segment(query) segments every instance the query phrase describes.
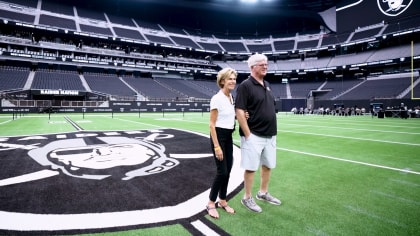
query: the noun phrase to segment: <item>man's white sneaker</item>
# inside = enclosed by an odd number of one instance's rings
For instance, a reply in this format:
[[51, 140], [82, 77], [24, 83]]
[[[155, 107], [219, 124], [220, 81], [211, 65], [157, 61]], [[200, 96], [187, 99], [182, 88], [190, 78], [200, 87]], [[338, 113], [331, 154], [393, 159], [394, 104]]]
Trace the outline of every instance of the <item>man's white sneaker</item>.
[[257, 205], [252, 197], [251, 197], [247, 199], [241, 199], [241, 203], [248, 209], [254, 212], [260, 213], [261, 211], [262, 213], [262, 209]]
[[257, 199], [259, 200], [263, 200], [275, 205], [280, 205], [281, 203], [282, 202], [278, 199], [272, 196], [267, 192], [268, 193], [263, 194], [259, 192], [258, 192], [256, 196]]

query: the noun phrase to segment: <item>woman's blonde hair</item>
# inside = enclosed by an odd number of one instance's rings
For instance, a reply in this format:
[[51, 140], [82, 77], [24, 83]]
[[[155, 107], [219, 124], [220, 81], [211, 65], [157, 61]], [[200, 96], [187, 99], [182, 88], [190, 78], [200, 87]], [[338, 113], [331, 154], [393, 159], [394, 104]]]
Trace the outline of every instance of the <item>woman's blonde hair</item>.
[[229, 77], [233, 74], [234, 74], [236, 79], [237, 75], [237, 71], [233, 69], [228, 67], [229, 68], [225, 68], [219, 71], [217, 75], [217, 81], [216, 81], [219, 88], [223, 88], [224, 86], [224, 84], [222, 84], [222, 80], [223, 81], [230, 78]]

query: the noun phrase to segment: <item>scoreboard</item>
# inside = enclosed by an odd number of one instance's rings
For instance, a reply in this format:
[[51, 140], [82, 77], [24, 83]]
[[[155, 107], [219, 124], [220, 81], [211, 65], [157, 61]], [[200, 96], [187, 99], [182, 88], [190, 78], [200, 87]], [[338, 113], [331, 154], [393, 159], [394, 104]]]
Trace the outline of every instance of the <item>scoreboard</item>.
[[[401, 21], [403, 21], [415, 16], [419, 18], [420, 10], [420, 0], [353, 0], [351, 1], [346, 1], [346, 3], [342, 5], [337, 5], [336, 11], [337, 29], [337, 33], [343, 33], [352, 31], [360, 27], [364, 27], [382, 23], [391, 24], [395, 24]], [[420, 23], [417, 23], [419, 27]]]

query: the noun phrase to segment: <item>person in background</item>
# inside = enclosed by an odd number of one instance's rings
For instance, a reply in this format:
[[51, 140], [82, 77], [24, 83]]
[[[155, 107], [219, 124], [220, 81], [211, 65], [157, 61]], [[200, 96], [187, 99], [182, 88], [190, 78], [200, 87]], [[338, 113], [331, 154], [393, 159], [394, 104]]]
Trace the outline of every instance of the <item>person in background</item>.
[[400, 117], [403, 119], [407, 119], [408, 117], [407, 105], [406, 107], [403, 102], [402, 104], [401, 102], [400, 109]]
[[[246, 208], [254, 212], [262, 212], [261, 207], [256, 204], [251, 194], [255, 173], [261, 165], [261, 176], [260, 187], [256, 197], [258, 200], [262, 200], [275, 205], [280, 205], [281, 201], [271, 195], [268, 191], [268, 187], [271, 171], [276, 165], [276, 146], [277, 122], [275, 102], [270, 85], [264, 78], [267, 72], [268, 64], [268, 60], [266, 56], [262, 54], [255, 54], [250, 56], [247, 62], [250, 69], [250, 76], [239, 85], [237, 89], [235, 103], [236, 113], [236, 117], [239, 123], [241, 140], [241, 167], [245, 169], [244, 176], [244, 187], [245, 191], [244, 196], [241, 202]], [[248, 112], [248, 120], [246, 117], [246, 112]]]
[[[217, 84], [220, 89], [219, 92], [212, 97], [210, 103], [210, 120], [209, 124], [210, 128], [210, 133], [211, 145], [215, 159], [217, 169], [217, 173], [213, 181], [209, 197], [209, 201], [206, 207], [208, 214], [212, 217], [217, 219], [219, 218], [219, 214], [216, 208], [219, 207], [225, 210], [227, 213], [234, 214], [235, 210], [229, 206], [226, 199], [227, 195], [227, 189], [231, 171], [233, 164], [233, 141], [232, 136], [235, 126], [235, 112], [233, 96], [231, 95], [231, 91], [235, 89], [236, 84], [237, 72], [231, 68], [225, 68], [217, 73]], [[216, 203], [217, 197], [219, 197], [219, 202]]]

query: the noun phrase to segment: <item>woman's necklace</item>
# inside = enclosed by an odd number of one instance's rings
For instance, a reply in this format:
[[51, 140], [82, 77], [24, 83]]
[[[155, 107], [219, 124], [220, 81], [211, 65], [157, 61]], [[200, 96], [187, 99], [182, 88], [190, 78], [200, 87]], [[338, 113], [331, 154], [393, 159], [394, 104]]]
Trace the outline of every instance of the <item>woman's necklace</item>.
[[226, 95], [225, 91], [222, 90], [223, 94], [228, 98], [230, 103], [233, 105], [233, 97], [232, 97], [230, 92], [226, 92], [228, 93]]

